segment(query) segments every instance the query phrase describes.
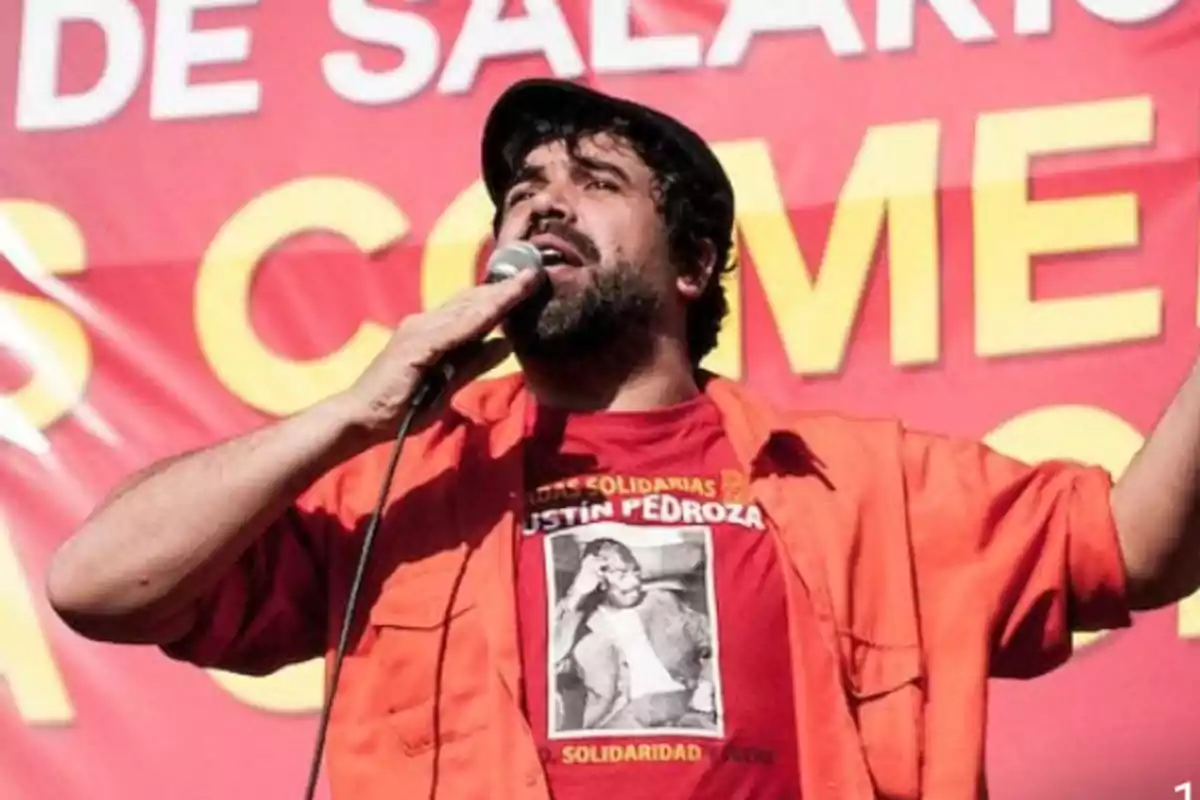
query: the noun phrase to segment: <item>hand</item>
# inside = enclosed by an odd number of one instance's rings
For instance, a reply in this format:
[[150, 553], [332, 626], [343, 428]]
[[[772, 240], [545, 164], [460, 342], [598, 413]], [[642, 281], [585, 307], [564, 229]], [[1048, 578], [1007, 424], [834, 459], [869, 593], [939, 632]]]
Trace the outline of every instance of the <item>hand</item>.
[[[406, 317], [399, 325], [385, 347], [341, 398], [349, 404], [353, 418], [372, 441], [383, 441], [393, 435], [405, 414], [424, 373], [444, 356], [455, 350], [455, 378], [442, 394], [442, 402], [458, 388], [501, 363], [512, 352], [507, 340], [495, 338], [480, 343], [480, 339], [500, 324], [511, 309], [534, 292], [546, 277], [538, 270], [526, 270], [507, 280], [473, 287], [463, 291], [438, 308]], [[421, 417], [431, 418], [434, 406]]]
[[583, 559], [579, 570], [568, 592], [568, 597], [571, 602], [572, 606], [576, 606], [598, 589], [604, 579], [605, 567], [600, 557], [592, 554]]

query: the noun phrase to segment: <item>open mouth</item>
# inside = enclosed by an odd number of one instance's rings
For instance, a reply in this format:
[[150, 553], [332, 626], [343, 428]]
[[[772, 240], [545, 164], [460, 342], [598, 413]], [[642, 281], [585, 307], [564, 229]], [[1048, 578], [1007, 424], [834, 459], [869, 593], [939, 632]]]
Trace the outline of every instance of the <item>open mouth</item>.
[[542, 256], [543, 265], [548, 268], [563, 265], [569, 265], [566, 254], [554, 248], [539, 248]]
[[531, 241], [541, 254], [543, 266], [547, 268], [558, 266], [571, 266], [578, 267], [583, 265], [583, 259], [577, 251], [556, 237], [534, 237]]

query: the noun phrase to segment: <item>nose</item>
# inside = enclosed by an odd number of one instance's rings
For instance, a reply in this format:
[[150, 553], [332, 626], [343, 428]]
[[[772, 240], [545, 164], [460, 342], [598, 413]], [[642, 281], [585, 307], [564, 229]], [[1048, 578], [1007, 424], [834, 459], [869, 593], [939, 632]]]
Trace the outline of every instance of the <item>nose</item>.
[[555, 219], [570, 222], [574, 220], [573, 206], [568, 189], [553, 183], [546, 183], [532, 199], [531, 216], [531, 222], [535, 224], [541, 220], [548, 219]]

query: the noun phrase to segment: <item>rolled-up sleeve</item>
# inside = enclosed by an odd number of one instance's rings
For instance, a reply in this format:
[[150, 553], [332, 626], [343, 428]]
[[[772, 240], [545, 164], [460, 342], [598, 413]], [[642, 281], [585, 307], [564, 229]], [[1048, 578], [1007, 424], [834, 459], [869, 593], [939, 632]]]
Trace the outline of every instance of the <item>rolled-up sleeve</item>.
[[1130, 625], [1130, 614], [1126, 598], [1126, 572], [1110, 501], [1113, 483], [1110, 475], [1102, 469], [1076, 467], [1071, 492], [1067, 500], [1067, 566], [1071, 598], [1069, 621], [1074, 631], [1097, 631]]
[[965, 604], [963, 612], [986, 614], [993, 675], [1026, 677], [1046, 672], [1064, 662], [1072, 650], [1071, 632], [1121, 628], [1131, 622], [1125, 594], [1125, 570], [1110, 503], [1112, 478], [1104, 469], [1061, 460], [1029, 465], [1003, 455], [976, 441], [906, 432], [903, 457], [910, 524], [917, 551], [918, 582], [929, 582], [934, 596]]
[[327, 547], [336, 517], [323, 504], [321, 491], [315, 488], [299, 499], [239, 559], [227, 574], [197, 603], [195, 623], [184, 637], [161, 648], [169, 657], [199, 666], [250, 675], [266, 675], [284, 666], [317, 657], [325, 651], [328, 607], [327, 572]]

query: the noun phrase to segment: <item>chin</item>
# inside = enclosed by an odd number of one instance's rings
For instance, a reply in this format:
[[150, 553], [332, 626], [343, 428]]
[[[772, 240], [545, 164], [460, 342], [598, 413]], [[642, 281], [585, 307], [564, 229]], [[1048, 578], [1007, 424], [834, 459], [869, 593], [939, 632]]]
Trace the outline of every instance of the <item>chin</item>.
[[591, 282], [591, 274], [587, 268], [561, 265], [546, 268], [547, 276], [556, 293], [565, 289], [582, 288]]
[[636, 591], [622, 593], [613, 598], [613, 605], [619, 608], [632, 608], [639, 604], [643, 596], [641, 592]]

